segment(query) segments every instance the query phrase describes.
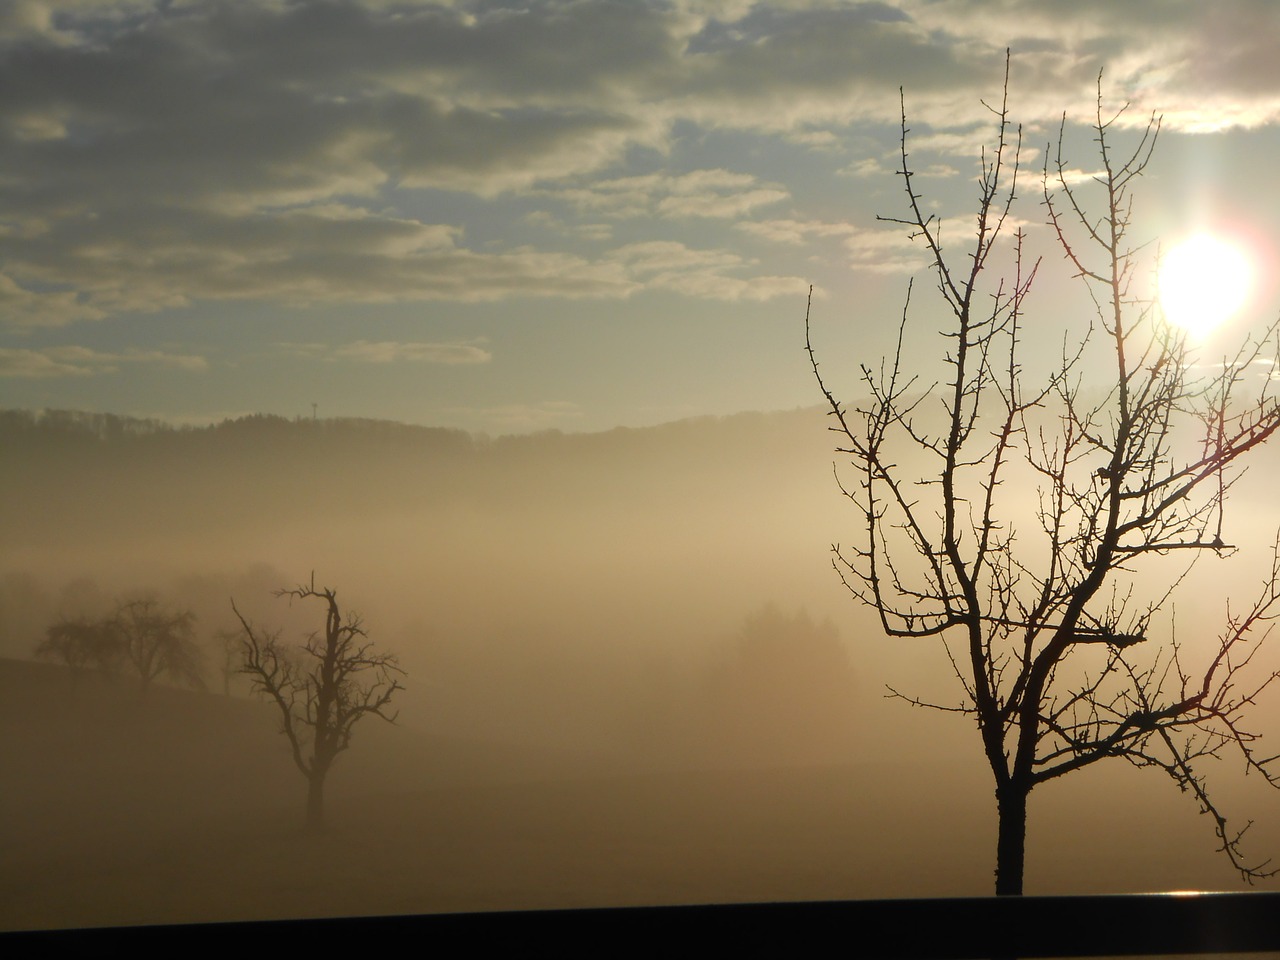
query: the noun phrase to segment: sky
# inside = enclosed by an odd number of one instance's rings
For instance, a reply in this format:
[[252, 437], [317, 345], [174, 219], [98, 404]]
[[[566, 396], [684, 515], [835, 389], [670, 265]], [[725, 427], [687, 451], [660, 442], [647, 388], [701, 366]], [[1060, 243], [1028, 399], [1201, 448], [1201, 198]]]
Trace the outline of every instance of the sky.
[[1238, 337], [1275, 316], [1280, 186], [1272, 171], [1280, 133], [1280, 8], [1268, 1], [1086, 0], [1072, 5], [1031, 0], [566, 2], [210, 2], [206, 0], [16, 0], [0, 7], [0, 406], [94, 410], [196, 424], [252, 413], [382, 418], [496, 434], [648, 425], [696, 415], [804, 407], [821, 402], [804, 349], [805, 302], [812, 284], [814, 339], [826, 369], [854, 371], [892, 349], [908, 278], [919, 278], [908, 334], [911, 349], [928, 349], [940, 321], [927, 296], [928, 258], [902, 227], [875, 219], [905, 214], [900, 142], [904, 104], [916, 187], [960, 258], [974, 212], [982, 145], [991, 141], [1009, 52], [1009, 115], [1022, 128], [1022, 173], [1014, 215], [1043, 266], [1028, 306], [1032, 336], [1059, 346], [1077, 321], [1069, 269], [1044, 226], [1040, 171], [1065, 115], [1066, 166], [1087, 187], [1097, 164], [1089, 129], [1102, 95], [1118, 146], [1130, 145], [1154, 112], [1162, 116], [1161, 138], [1136, 202], [1134, 233], [1160, 247], [1203, 229], [1232, 238], [1250, 253], [1254, 279], [1228, 334]]

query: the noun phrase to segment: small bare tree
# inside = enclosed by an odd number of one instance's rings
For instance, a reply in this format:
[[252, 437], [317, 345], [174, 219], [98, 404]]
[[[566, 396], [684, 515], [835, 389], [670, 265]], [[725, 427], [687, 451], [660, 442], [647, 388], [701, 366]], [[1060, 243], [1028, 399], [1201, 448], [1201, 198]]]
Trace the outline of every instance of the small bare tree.
[[[890, 638], [937, 638], [963, 691], [959, 704], [929, 702], [891, 690], [892, 697], [974, 718], [994, 781], [998, 812], [996, 893], [1022, 893], [1028, 794], [1040, 785], [1110, 757], [1163, 771], [1210, 815], [1225, 855], [1247, 880], [1270, 874], [1266, 864], [1248, 860], [1205, 784], [1200, 762], [1231, 749], [1275, 786], [1272, 760], [1255, 752], [1256, 734], [1245, 725], [1245, 710], [1279, 674], [1249, 666], [1280, 605], [1280, 554], [1275, 553], [1256, 600], [1243, 612], [1230, 607], [1220, 637], [1181, 645], [1165, 612], [1185, 570], [1166, 578], [1173, 585], [1144, 597], [1134, 574], [1160, 557], [1228, 556], [1223, 517], [1234, 465], [1280, 428], [1280, 404], [1270, 392], [1277, 328], [1274, 324], [1221, 365], [1197, 366], [1186, 335], [1165, 321], [1156, 298], [1140, 293], [1139, 256], [1131, 242], [1130, 192], [1148, 164], [1161, 123], [1153, 115], [1133, 152], [1115, 156], [1115, 115], [1104, 113], [1100, 79], [1095, 132], [1101, 213], [1090, 213], [1089, 183], [1071, 177], [1061, 143], [1048, 154], [1042, 183], [1052, 234], [1093, 297], [1097, 314], [1065, 337], [1061, 361], [1043, 381], [1030, 385], [1022, 367], [1024, 311], [1038, 264], [1024, 260], [1024, 233], [1013, 228], [1021, 133], [1008, 119], [1008, 66], [994, 147], [982, 155], [977, 223], [963, 260], [944, 250], [939, 223], [923, 206], [909, 161], [905, 101], [902, 115], [900, 168], [910, 213], [898, 219], [929, 252], [945, 324], [944, 376], [931, 387], [908, 367], [908, 291], [894, 357], [860, 370], [868, 400], [846, 409], [820, 374], [805, 316], [809, 358], [854, 474], [838, 479], [861, 519], [856, 547], [833, 546], [833, 563], [852, 595], [875, 610]], [[1032, 507], [1017, 506], [1030, 492]]]
[[242, 629], [242, 672], [248, 676], [254, 689], [275, 703], [281, 714], [281, 731], [289, 742], [294, 762], [308, 782], [306, 823], [309, 830], [320, 831], [324, 824], [324, 784], [337, 755], [349, 748], [354, 726], [369, 714], [394, 723], [395, 713], [387, 713], [394, 694], [403, 688], [394, 677], [404, 674], [395, 655], [375, 652], [359, 617], [342, 614], [333, 589], [315, 587], [314, 574], [309, 584], [275, 592], [277, 597], [320, 600], [326, 607], [324, 633], [312, 633], [301, 648], [280, 644], [279, 632], [267, 633], [253, 626], [231, 602]]

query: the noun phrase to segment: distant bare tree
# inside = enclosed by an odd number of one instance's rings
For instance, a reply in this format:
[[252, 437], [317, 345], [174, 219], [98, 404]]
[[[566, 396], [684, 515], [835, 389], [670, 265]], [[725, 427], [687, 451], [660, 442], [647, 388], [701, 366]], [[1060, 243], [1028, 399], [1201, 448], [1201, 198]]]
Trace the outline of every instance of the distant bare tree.
[[[854, 546], [833, 546], [835, 566], [851, 595], [876, 610], [889, 638], [938, 639], [963, 693], [957, 703], [938, 703], [891, 691], [909, 703], [956, 713], [975, 722], [994, 781], [998, 812], [996, 893], [1022, 893], [1027, 799], [1033, 788], [1110, 757], [1163, 771], [1208, 814], [1226, 856], [1246, 880], [1275, 872], [1241, 854], [1242, 831], [1230, 830], [1201, 773], [1201, 761], [1233, 750], [1245, 767], [1279, 786], [1274, 760], [1258, 753], [1245, 711], [1280, 673], [1249, 667], [1280, 606], [1280, 552], [1258, 574], [1262, 589], [1246, 607], [1229, 607], [1221, 635], [1187, 644], [1175, 639], [1168, 605], [1186, 573], [1180, 568], [1146, 597], [1132, 574], [1161, 557], [1224, 556], [1235, 549], [1224, 541], [1224, 515], [1235, 464], [1280, 429], [1280, 404], [1270, 390], [1275, 369], [1276, 323], [1219, 364], [1197, 364], [1186, 334], [1166, 321], [1155, 298], [1138, 290], [1139, 255], [1131, 240], [1130, 191], [1147, 166], [1160, 126], [1153, 116], [1131, 154], [1115, 155], [1115, 115], [1104, 112], [1100, 80], [1095, 132], [1098, 173], [1082, 182], [1072, 177], [1061, 146], [1047, 154], [1043, 188], [1050, 226], [1070, 265], [1092, 294], [1097, 313], [1065, 338], [1060, 365], [1034, 384], [1021, 365], [1027, 297], [1038, 265], [1023, 261], [1024, 236], [1009, 213], [1015, 204], [1021, 134], [1007, 118], [1008, 71], [994, 145], [982, 154], [978, 214], [971, 244], [961, 258], [943, 250], [940, 225], [916, 192], [903, 107], [901, 166], [909, 213], [899, 220], [931, 257], [943, 326], [945, 376], [940, 386], [920, 377], [921, 349], [907, 345], [905, 306], [895, 355], [876, 366], [862, 365], [860, 380], [868, 399], [846, 409], [821, 375], [805, 322], [810, 360], [853, 474], [840, 482], [860, 521]], [[1086, 192], [1100, 190], [1100, 213], [1090, 213]], [[1009, 264], [1004, 276], [990, 279], [1000, 258]], [[1016, 501], [1031, 495], [1033, 507], [1021, 511]]]
[[242, 672], [249, 677], [254, 689], [275, 703], [281, 714], [281, 731], [289, 742], [294, 762], [308, 782], [306, 823], [309, 830], [320, 831], [324, 824], [324, 783], [337, 756], [349, 747], [354, 726], [369, 714], [394, 723], [396, 714], [388, 712], [394, 694], [403, 688], [394, 677], [404, 674], [395, 655], [375, 651], [359, 617], [342, 614], [333, 589], [315, 587], [314, 574], [309, 584], [275, 592], [277, 597], [320, 600], [325, 606], [324, 634], [312, 633], [301, 647], [280, 644], [279, 633], [268, 633], [256, 628], [231, 603], [242, 628]]
[[120, 601], [114, 614], [105, 626], [115, 637], [124, 660], [130, 664], [139, 677], [143, 694], [148, 691], [153, 680], [165, 676], [176, 682], [198, 689], [204, 689], [203, 664], [200, 650], [194, 640], [195, 613], [167, 608], [154, 598], [144, 597]]

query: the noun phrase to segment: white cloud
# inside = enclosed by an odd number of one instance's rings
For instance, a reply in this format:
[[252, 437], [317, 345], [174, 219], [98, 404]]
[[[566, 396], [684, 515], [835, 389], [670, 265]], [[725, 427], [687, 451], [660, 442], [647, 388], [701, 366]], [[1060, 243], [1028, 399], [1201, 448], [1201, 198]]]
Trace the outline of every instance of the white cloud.
[[748, 221], [737, 224], [738, 229], [758, 237], [774, 242], [792, 245], [800, 245], [812, 238], [825, 238], [846, 236], [857, 233], [858, 229], [852, 224], [845, 222], [802, 221], [791, 219], [777, 219], [779, 220]]
[[790, 196], [787, 190], [780, 187], [769, 187], [725, 195], [712, 194], [667, 196], [658, 203], [658, 211], [662, 216], [677, 217], [735, 218], [745, 215], [757, 207], [770, 205], [786, 199]]
[[771, 276], [736, 276], [735, 272], [750, 268], [754, 264], [736, 253], [724, 250], [696, 250], [674, 241], [652, 241], [624, 246], [612, 252], [609, 257], [648, 289], [673, 292], [694, 298], [727, 301], [762, 301], [806, 291], [809, 283], [801, 277]]
[[899, 226], [887, 225], [861, 227], [849, 222], [802, 221], [796, 220], [771, 220], [739, 224], [739, 229], [768, 241], [795, 246], [816, 240], [839, 239], [852, 268], [877, 273], [913, 273], [929, 264], [929, 254], [922, 241], [913, 241], [908, 232]]
[[1107, 175], [1105, 170], [1088, 171], [1075, 168], [1064, 168], [1060, 174], [1055, 171], [1050, 174], [1047, 185], [1050, 190], [1061, 189], [1063, 182], [1069, 187], [1073, 187], [1078, 184], [1092, 182], [1103, 182]]
[[876, 273], [913, 273], [929, 265], [931, 258], [923, 240], [912, 240], [910, 235], [900, 225], [874, 229], [860, 228], [844, 239], [843, 244], [849, 256], [851, 268]]
[[648, 216], [675, 218], [697, 217], [730, 219], [742, 216], [759, 207], [789, 199], [790, 193], [780, 184], [762, 182], [752, 175], [716, 168], [697, 170], [682, 174], [651, 174], [600, 180], [581, 186], [538, 190], [535, 194], [566, 202], [579, 209], [617, 218]]
[[711, 271], [694, 270], [686, 273], [664, 275], [655, 279], [653, 286], [696, 298], [729, 302], [744, 301], [762, 302], [785, 296], [802, 296], [809, 290], [809, 282], [803, 278], [792, 276], [754, 276], [746, 278], [727, 276]]
[[834, 131], [828, 130], [799, 130], [787, 132], [786, 139], [790, 142], [800, 144], [817, 150], [835, 149], [841, 147], [841, 141]]
[[873, 157], [864, 157], [855, 161], [839, 172], [846, 175], [863, 178], [875, 176], [891, 175], [897, 172], [895, 168], [884, 163], [881, 159]]

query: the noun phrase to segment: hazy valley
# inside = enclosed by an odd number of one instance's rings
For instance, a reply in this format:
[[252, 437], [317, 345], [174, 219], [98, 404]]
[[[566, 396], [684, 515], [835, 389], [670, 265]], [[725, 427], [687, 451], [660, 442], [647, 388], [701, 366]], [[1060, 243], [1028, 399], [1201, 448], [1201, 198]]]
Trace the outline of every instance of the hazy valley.
[[[252, 419], [184, 432], [117, 418], [3, 414], [0, 467], [0, 685], [4, 870], [1, 927], [624, 904], [989, 893], [994, 825], [989, 778], [967, 721], [883, 698], [885, 684], [945, 701], [957, 699], [945, 658], [930, 644], [894, 645], [844, 592], [829, 564], [828, 547], [854, 522], [832, 481], [830, 443], [817, 410], [685, 421], [643, 430], [491, 439], [379, 422]], [[366, 722], [330, 777], [331, 831], [318, 840], [300, 832], [303, 787], [269, 709], [232, 676], [225, 696], [214, 633], [235, 626], [229, 602], [295, 638], [317, 627], [315, 610], [271, 596], [314, 575], [362, 615], [374, 642], [398, 653], [406, 672], [397, 726]], [[1037, 792], [1029, 846], [1029, 893], [1239, 887], [1195, 807], [1153, 772], [1097, 769]], [[73, 676], [62, 667], [25, 662], [55, 617], [103, 612], [115, 597], [145, 590], [193, 612], [207, 658], [207, 692], [158, 688], [140, 699], [127, 677]], [[1279, 802], [1224, 763], [1212, 772], [1231, 812], [1254, 819], [1252, 849], [1280, 852]], [[1255, 494], [1245, 485], [1234, 503], [1246, 514]], [[1218, 602], [1187, 614], [1212, 618]]]

